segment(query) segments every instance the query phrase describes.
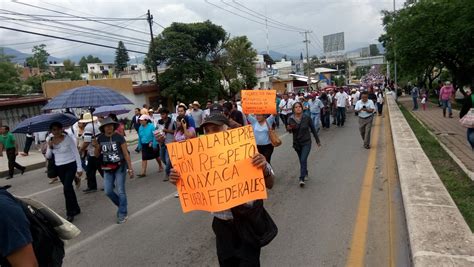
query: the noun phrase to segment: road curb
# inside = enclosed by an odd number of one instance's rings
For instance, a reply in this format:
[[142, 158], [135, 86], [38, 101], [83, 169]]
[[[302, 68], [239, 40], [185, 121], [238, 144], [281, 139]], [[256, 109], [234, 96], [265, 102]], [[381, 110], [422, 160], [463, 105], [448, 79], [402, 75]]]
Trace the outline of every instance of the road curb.
[[387, 95], [387, 101], [400, 182], [404, 208], [406, 216], [413, 266], [474, 266], [474, 236], [465, 221], [418, 141], [416, 137], [397, 104], [393, 96]]
[[[38, 162], [40, 163], [35, 163], [31, 165], [26, 166], [26, 172], [35, 170], [46, 167], [45, 166], [45, 162]], [[8, 177], [8, 170], [4, 170], [6, 171], [0, 171], [0, 179]], [[15, 177], [17, 177], [18, 175], [22, 175], [19, 172], [15, 171]]]

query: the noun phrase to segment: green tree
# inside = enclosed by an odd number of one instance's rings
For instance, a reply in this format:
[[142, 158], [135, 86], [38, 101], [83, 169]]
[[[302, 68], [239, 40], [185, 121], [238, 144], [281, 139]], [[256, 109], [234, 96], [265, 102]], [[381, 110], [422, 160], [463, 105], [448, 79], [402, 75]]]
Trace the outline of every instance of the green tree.
[[246, 36], [238, 36], [226, 41], [223, 46], [225, 50], [224, 50], [217, 65], [221, 71], [222, 76], [228, 85], [228, 97], [232, 98], [242, 89], [252, 89], [257, 84], [257, 80], [255, 66], [254, 64], [257, 54], [256, 50], [252, 48], [252, 43], [248, 40]]
[[119, 40], [118, 47], [116, 50], [115, 65], [115, 69], [116, 67], [117, 71], [123, 71], [127, 66], [127, 64], [130, 59], [128, 53], [124, 44], [121, 40], [120, 42]]
[[0, 48], [0, 62], [11, 62], [11, 58], [12, 60], [15, 56], [10, 55], [6, 55], [4, 52], [4, 48], [2, 48], [4, 47]]
[[34, 46], [32, 50], [33, 54], [33, 56], [26, 58], [26, 62], [29, 67], [36, 67], [40, 69], [41, 70], [46, 70], [48, 66], [48, 62], [47, 61], [50, 54], [46, 51], [46, 47], [45, 43], [40, 45]]
[[186, 102], [197, 100], [204, 103], [206, 99], [217, 97], [221, 89], [219, 70], [215, 67], [213, 62], [217, 61], [223, 48], [223, 44], [226, 39], [226, 32], [222, 27], [214, 24], [209, 21], [197, 23], [174, 23], [164, 29], [162, 33], [154, 39], [154, 46], [150, 48], [146, 61], [149, 67], [161, 62], [166, 62], [168, 67], [164, 73], [160, 75], [160, 89], [163, 96], [171, 97]]
[[474, 32], [474, 6], [471, 1], [467, 0], [452, 1], [448, 0], [420, 0], [395, 12], [384, 11], [383, 24], [386, 31], [379, 39], [386, 49], [386, 58], [393, 63], [395, 50], [397, 55], [398, 71], [400, 77], [414, 77], [423, 83], [429, 83], [430, 88], [432, 82], [444, 67], [449, 71], [455, 84], [461, 86], [474, 83], [474, 36], [471, 32]]
[[70, 60], [71, 59], [67, 59], [63, 61], [63, 66], [64, 64], [65, 71], [75, 71], [76, 64], [74, 64], [76, 63]]
[[80, 59], [79, 64], [80, 69], [81, 73], [88, 73], [87, 64], [88, 63], [102, 63], [101, 59], [97, 57], [91, 56], [93, 55], [87, 55], [89, 56], [85, 57], [84, 56]]
[[18, 93], [18, 91], [21, 87], [20, 76], [19, 71], [15, 66], [13, 63], [6, 61], [0, 61], [0, 94], [11, 94]]

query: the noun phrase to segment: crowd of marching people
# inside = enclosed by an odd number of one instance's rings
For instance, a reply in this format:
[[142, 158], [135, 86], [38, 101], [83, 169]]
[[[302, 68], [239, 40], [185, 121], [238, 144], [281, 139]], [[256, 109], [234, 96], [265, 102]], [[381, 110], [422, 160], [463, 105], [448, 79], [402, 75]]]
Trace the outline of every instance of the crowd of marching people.
[[[127, 197], [125, 186], [127, 177], [148, 177], [148, 161], [156, 161], [160, 172], [164, 172], [163, 180], [176, 184], [180, 178], [178, 173], [174, 170], [168, 153], [167, 144], [248, 125], [253, 129], [258, 152], [252, 159], [253, 164], [263, 170], [266, 186], [269, 190], [273, 185], [273, 170], [271, 166], [272, 154], [281, 141], [275, 134], [275, 129], [282, 128], [292, 135], [292, 146], [299, 160], [298, 186], [304, 187], [308, 177], [308, 160], [312, 147], [312, 138], [319, 148], [322, 143], [319, 137], [321, 129], [327, 129], [334, 125], [341, 128], [345, 126], [347, 110], [352, 110], [359, 118], [359, 129], [365, 148], [370, 149], [370, 132], [374, 114], [382, 115], [384, 96], [382, 87], [371, 85], [366, 88], [333, 87], [312, 92], [276, 94], [276, 114], [244, 114], [241, 101], [207, 101], [204, 108], [197, 100], [188, 105], [178, 102], [172, 112], [163, 106], [155, 110], [147, 105], [135, 109], [127, 132], [137, 131], [138, 139], [134, 152], [141, 153], [141, 170], [135, 174], [126, 140], [127, 131], [115, 114], [99, 117], [87, 112], [80, 115], [80, 119], [74, 125], [66, 127], [58, 122], [51, 123], [48, 132], [34, 133], [48, 162], [47, 174], [53, 183], [59, 180], [63, 185], [67, 219], [71, 223], [81, 212], [74, 187], [81, 188], [81, 176], [85, 173], [87, 187], [83, 190], [83, 194], [97, 192], [97, 172], [104, 180], [104, 193], [117, 208], [116, 216], [118, 225], [124, 223], [128, 220]], [[260, 247], [251, 249], [240, 246], [229, 245], [229, 239], [236, 238], [231, 233], [235, 231], [229, 224], [233, 217], [233, 213], [229, 210], [214, 213], [213, 229], [216, 235], [218, 261], [223, 265], [235, 262], [246, 262], [255, 263], [259, 261]], [[0, 142], [7, 152], [12, 169], [16, 167], [23, 171], [25, 167], [15, 164], [14, 156], [18, 150], [12, 134], [8, 132], [8, 127], [4, 126], [0, 133]]]

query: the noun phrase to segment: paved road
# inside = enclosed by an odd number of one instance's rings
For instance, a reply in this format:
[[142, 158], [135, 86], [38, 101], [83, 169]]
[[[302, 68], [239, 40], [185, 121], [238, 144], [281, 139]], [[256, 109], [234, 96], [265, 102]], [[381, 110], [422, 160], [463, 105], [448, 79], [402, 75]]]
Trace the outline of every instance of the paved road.
[[[345, 128], [332, 128], [321, 132], [322, 147], [318, 149], [314, 146], [309, 158], [309, 180], [305, 188], [298, 187], [298, 163], [296, 155], [291, 146], [291, 136], [281, 131], [283, 145], [276, 149], [272, 161], [277, 177], [274, 188], [269, 193], [269, 198], [265, 205], [279, 227], [279, 234], [273, 242], [262, 250], [261, 262], [263, 266], [345, 266], [349, 258], [360, 264], [368, 266], [408, 266], [408, 244], [398, 183], [390, 148], [390, 133], [386, 131], [387, 118], [378, 117], [375, 128], [379, 128], [379, 144], [373, 144], [374, 162], [368, 161], [370, 151], [363, 148], [357, 129], [357, 121], [353, 114], [349, 114]], [[177, 199], [173, 197], [175, 190], [171, 184], [162, 181], [164, 173], [157, 173], [157, 164], [150, 162], [149, 177], [128, 181], [127, 188], [130, 219], [125, 225], [115, 225], [115, 208], [102, 192], [87, 194], [78, 191], [79, 202], [83, 213], [77, 217], [75, 222], [82, 231], [81, 236], [67, 244], [65, 266], [217, 266], [214, 236], [211, 227], [212, 216], [204, 212], [182, 213]], [[64, 214], [64, 203], [61, 186], [48, 184], [43, 170], [39, 169], [8, 181], [14, 187], [10, 190], [17, 195], [30, 195]], [[139, 170], [139, 155], [133, 153], [132, 160], [137, 174]], [[366, 170], [367, 163], [375, 165]], [[0, 179], [0, 186], [8, 182]], [[371, 183], [366, 182], [372, 177]]]

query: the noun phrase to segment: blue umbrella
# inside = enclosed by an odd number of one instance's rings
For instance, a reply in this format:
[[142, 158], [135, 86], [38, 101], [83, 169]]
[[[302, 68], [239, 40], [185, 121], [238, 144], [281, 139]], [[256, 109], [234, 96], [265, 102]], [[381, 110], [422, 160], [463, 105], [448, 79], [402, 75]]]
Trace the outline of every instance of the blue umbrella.
[[62, 109], [71, 108], [93, 108], [108, 105], [133, 104], [130, 100], [113, 90], [105, 87], [93, 86], [84, 86], [68, 90], [57, 96], [52, 99], [47, 105], [42, 108], [44, 110]]
[[30, 118], [26, 119], [18, 124], [12, 131], [14, 133], [32, 133], [39, 132], [48, 131], [51, 123], [56, 122], [60, 122], [65, 128], [72, 125], [79, 120], [74, 115], [63, 113], [51, 113], [47, 114], [43, 114]]
[[120, 105], [116, 105], [114, 106], [103, 106], [99, 107], [94, 111], [94, 115], [99, 116], [107, 116], [110, 114], [112, 114], [119, 115], [128, 113], [130, 110]]

